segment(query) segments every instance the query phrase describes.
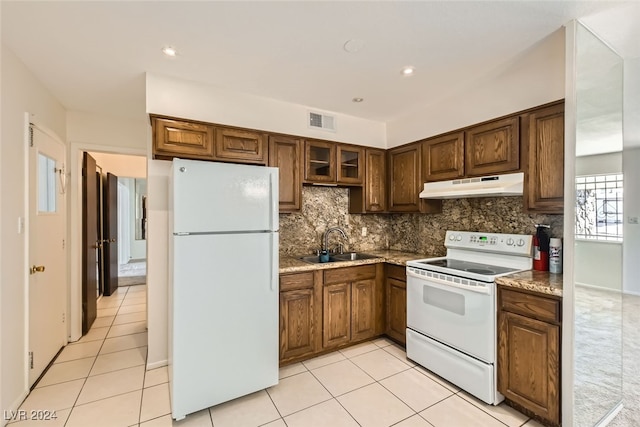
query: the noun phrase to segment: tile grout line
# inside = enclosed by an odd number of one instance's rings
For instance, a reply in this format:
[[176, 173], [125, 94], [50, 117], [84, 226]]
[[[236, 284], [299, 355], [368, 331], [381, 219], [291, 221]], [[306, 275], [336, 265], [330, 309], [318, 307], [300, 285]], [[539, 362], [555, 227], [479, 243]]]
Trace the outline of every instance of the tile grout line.
[[[116, 310], [116, 314], [110, 324], [107, 332], [104, 337], [93, 362], [86, 376], [78, 394], [75, 399], [68, 416], [63, 426], [66, 427], [70, 420], [75, 408], [80, 405], [77, 405], [78, 400], [84, 389], [91, 372], [95, 364], [109, 332], [114, 321], [118, 311], [124, 299], [124, 297], [118, 306], [118, 310]], [[92, 329], [90, 328], [87, 333]]]

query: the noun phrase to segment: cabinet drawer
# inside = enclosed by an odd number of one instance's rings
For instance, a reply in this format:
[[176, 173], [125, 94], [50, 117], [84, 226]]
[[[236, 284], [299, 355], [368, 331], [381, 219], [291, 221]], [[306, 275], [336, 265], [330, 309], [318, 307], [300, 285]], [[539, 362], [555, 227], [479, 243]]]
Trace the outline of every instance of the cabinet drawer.
[[406, 283], [406, 267], [391, 264], [387, 264], [386, 267], [386, 276], [389, 277], [394, 278], [401, 281], [405, 281]]
[[267, 140], [263, 134], [238, 129], [224, 128], [216, 128], [215, 151], [215, 158], [219, 160], [246, 163], [267, 164]]
[[171, 158], [174, 156], [184, 158], [213, 160], [213, 127], [206, 124], [191, 122], [158, 118], [152, 118], [153, 138], [153, 151], [154, 157], [165, 158]]
[[313, 287], [314, 283], [314, 277], [313, 272], [309, 272], [305, 273], [301, 273], [285, 275], [280, 276], [280, 291], [287, 291], [297, 289], [301, 289]]
[[559, 300], [512, 290], [500, 287], [500, 309], [547, 322], [557, 323], [561, 323], [561, 301]]
[[343, 283], [368, 279], [376, 277], [376, 265], [366, 265], [364, 266], [352, 267], [328, 270], [324, 272], [324, 284], [328, 285], [336, 283]]

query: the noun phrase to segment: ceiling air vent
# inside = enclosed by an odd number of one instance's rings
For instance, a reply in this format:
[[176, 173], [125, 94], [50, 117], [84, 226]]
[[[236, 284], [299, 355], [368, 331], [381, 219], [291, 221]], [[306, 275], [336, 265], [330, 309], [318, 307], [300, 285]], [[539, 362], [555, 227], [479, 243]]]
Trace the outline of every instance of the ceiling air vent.
[[309, 119], [308, 123], [310, 128], [320, 129], [335, 132], [336, 128], [336, 121], [335, 117], [319, 113], [309, 112]]

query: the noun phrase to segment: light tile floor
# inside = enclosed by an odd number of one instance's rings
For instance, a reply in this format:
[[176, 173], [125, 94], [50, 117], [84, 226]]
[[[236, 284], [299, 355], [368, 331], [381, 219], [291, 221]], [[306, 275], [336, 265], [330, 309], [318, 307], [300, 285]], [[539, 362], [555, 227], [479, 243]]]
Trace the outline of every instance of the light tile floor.
[[541, 427], [537, 423], [504, 404], [494, 407], [481, 402], [407, 359], [404, 350], [386, 339], [382, 338], [281, 368], [279, 385], [226, 403], [200, 411], [179, 422], [171, 420], [167, 368], [145, 371], [147, 336], [144, 315], [137, 315], [146, 311], [146, 286], [130, 286], [98, 301], [99, 316], [89, 333], [76, 343], [67, 346], [22, 405], [21, 409], [55, 411], [57, 419], [49, 421], [16, 421], [10, 426], [127, 427], [161, 427], [174, 425], [198, 427], [241, 427], [245, 426], [292, 427], [390, 426], [407, 427], [462, 427], [469, 426], [492, 427], [516, 426]]

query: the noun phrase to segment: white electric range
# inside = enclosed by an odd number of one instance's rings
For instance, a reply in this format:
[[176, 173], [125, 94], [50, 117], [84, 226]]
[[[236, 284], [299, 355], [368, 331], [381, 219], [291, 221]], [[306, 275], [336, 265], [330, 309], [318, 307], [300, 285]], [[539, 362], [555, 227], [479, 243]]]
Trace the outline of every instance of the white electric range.
[[454, 231], [446, 231], [445, 243], [448, 254], [444, 257], [407, 261], [407, 356], [411, 359], [480, 399], [490, 404], [499, 404], [505, 398], [497, 391], [496, 350], [497, 341], [496, 322], [496, 297], [495, 278], [532, 268], [532, 236], [528, 235]]

